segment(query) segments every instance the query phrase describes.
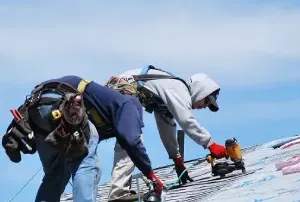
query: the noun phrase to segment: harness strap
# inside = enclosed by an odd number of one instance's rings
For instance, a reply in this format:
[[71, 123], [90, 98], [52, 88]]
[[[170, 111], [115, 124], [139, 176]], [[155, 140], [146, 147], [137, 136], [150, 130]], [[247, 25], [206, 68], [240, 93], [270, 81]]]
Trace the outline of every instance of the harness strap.
[[143, 68], [141, 72], [141, 75], [143, 75], [147, 74], [150, 69], [157, 70], [164, 72], [170, 75], [170, 76], [174, 76], [174, 77], [176, 76], [172, 73], [168, 71], [163, 70], [159, 68], [154, 67], [153, 65], [149, 65], [149, 66]]
[[[178, 77], [174, 76], [165, 75], [153, 74], [149, 74], [144, 75], [132, 75], [135, 81], [136, 79], [137, 83], [142, 82], [151, 81], [149, 80], [164, 79], [175, 79], [179, 80], [185, 84], [185, 85], [188, 89], [190, 92], [190, 89], [188, 85], [185, 81], [185, 80], [182, 79]], [[140, 91], [142, 87], [144, 87], [140, 85], [138, 87]]]
[[32, 92], [30, 97], [25, 99], [30, 102], [30, 105], [32, 105], [36, 103], [38, 101], [40, 101], [41, 95], [44, 92], [49, 92], [54, 91], [59, 93], [63, 95], [63, 94], [68, 93], [78, 93], [78, 91], [70, 85], [66, 83], [56, 82], [46, 82], [48, 83], [41, 84], [36, 86], [34, 90]]
[[87, 86], [91, 81], [83, 79], [79, 82], [79, 83], [77, 87], [77, 91], [82, 94], [83, 94]]
[[[140, 75], [133, 75], [133, 77], [136, 81], [137, 85], [137, 89], [140, 90], [141, 90], [144, 85], [144, 82], [157, 79], [176, 79], [182, 81], [188, 89], [190, 93], [190, 89], [188, 85], [185, 81], [185, 80], [180, 78], [176, 76], [172, 73], [155, 67], [151, 65], [148, 66], [143, 68], [141, 71]], [[150, 69], [155, 70], [161, 71], [166, 73], [170, 75], [151, 74], [148, 75], [148, 72]]]
[[[86, 99], [84, 103], [87, 110], [87, 113], [95, 127], [99, 129], [100, 130], [103, 137], [105, 139], [110, 137], [112, 132], [112, 128], [111, 124], [104, 114], [100, 111], [95, 108], [92, 104], [87, 101]], [[77, 87], [77, 91], [82, 94], [83, 94], [88, 84], [92, 82], [91, 81], [83, 79], [79, 82], [79, 83]]]
[[[187, 88], [190, 94], [191, 94], [190, 88], [186, 81], [181, 78], [176, 76], [170, 72], [157, 68], [151, 65], [148, 66], [143, 68], [141, 71], [140, 75], [132, 75], [133, 79], [136, 81], [137, 85], [137, 89], [140, 93], [139, 99], [142, 104], [147, 112], [151, 113], [155, 110], [159, 111], [164, 114], [168, 117], [173, 118], [172, 114], [169, 111], [166, 106], [162, 106], [160, 102], [162, 102], [162, 101], [152, 94], [143, 88], [144, 87], [144, 83], [148, 81], [160, 79], [175, 79], [181, 81]], [[153, 74], [148, 74], [149, 69], [156, 70], [167, 73], [169, 75]]]

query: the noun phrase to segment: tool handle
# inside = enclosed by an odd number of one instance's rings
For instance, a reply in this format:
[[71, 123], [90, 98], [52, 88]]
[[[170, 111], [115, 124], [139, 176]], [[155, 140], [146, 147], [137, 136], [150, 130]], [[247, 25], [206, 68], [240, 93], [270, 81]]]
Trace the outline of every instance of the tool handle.
[[29, 146], [29, 143], [28, 145], [24, 139], [21, 139], [21, 141], [26, 147], [29, 151], [32, 151], [32, 147]]
[[19, 111], [15, 109], [11, 109], [10, 111], [12, 114], [16, 123], [21, 131], [21, 132], [25, 133], [29, 135], [32, 133], [32, 130], [26, 127], [26, 120]]
[[15, 109], [11, 109], [10, 111], [12, 114], [16, 122], [18, 123], [23, 117], [19, 111]]

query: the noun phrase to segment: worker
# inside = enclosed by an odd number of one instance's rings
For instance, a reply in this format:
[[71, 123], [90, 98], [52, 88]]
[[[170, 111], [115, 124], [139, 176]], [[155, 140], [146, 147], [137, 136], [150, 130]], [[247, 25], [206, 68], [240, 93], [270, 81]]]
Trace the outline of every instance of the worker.
[[26, 99], [23, 105], [16, 110], [12, 110], [14, 118], [2, 140], [2, 144], [10, 160], [17, 163], [21, 161], [21, 152], [25, 154], [33, 154], [37, 151], [41, 160], [44, 172], [44, 176], [36, 196], [35, 202], [59, 202], [62, 194], [71, 176], [72, 177], [73, 197], [73, 202], [96, 202], [97, 191], [101, 173], [99, 158], [96, 151], [99, 142], [106, 139], [115, 137], [120, 145], [138, 169], [150, 180], [154, 183], [154, 192], [159, 196], [163, 188], [163, 183], [154, 173], [151, 166], [151, 163], [141, 139], [143, 125], [141, 109], [141, 104], [130, 96], [125, 96], [111, 89], [92, 81], [88, 81], [76, 76], [65, 76], [60, 78], [48, 80], [36, 86], [36, 87]]
[[[138, 98], [146, 111], [150, 113], [154, 112], [155, 117], [160, 137], [170, 159], [172, 159], [175, 165], [176, 172], [179, 177], [186, 168], [183, 160], [180, 154], [176, 136], [177, 127], [175, 121], [176, 121], [186, 134], [193, 140], [204, 148], [209, 150], [214, 157], [218, 159], [224, 157], [228, 157], [225, 147], [216, 143], [207, 129], [200, 125], [192, 113], [192, 109], [204, 109], [208, 107], [212, 112], [217, 112], [219, 108], [217, 100], [220, 90], [219, 86], [215, 81], [205, 74], [201, 73], [193, 75], [186, 81], [168, 72], [150, 65], [142, 69], [136, 69], [125, 72], [117, 76], [112, 76], [105, 85], [118, 91], [123, 94], [127, 94]], [[130, 187], [131, 173], [134, 166], [125, 150], [119, 147], [118, 142], [116, 142], [115, 159], [115, 163], [109, 195], [109, 200], [113, 201], [116, 198], [124, 198], [123, 195], [127, 195], [131, 192]], [[180, 181], [181, 185], [193, 180], [186, 171]], [[117, 172], [122, 168], [122, 173]]]

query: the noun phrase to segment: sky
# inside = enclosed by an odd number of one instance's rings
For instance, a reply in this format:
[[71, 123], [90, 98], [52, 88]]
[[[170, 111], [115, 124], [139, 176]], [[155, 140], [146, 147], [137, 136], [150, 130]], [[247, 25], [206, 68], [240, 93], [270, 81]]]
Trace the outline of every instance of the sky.
[[[299, 134], [300, 102], [300, 39], [300, 1], [269, 1], [265, 0], [239, 1], [179, 1], [175, 0], [157, 1], [87, 1], [38, 1], [0, 1], [0, 65], [2, 72], [1, 84], [0, 131], [3, 135], [12, 118], [9, 109], [18, 107], [36, 84], [46, 79], [72, 74], [103, 84], [113, 75], [117, 75], [127, 70], [145, 67], [150, 64], [169, 71], [185, 79], [194, 74], [202, 72], [212, 77], [222, 87], [218, 100], [220, 107], [219, 112], [213, 113], [208, 110], [195, 111], [194, 114], [201, 125], [207, 129], [218, 143], [223, 144], [227, 138], [236, 137], [242, 147], [248, 146]], [[41, 166], [38, 155], [23, 155], [21, 162], [17, 164], [10, 162], [1, 146], [0, 151], [1, 170], [0, 175], [0, 201], [7, 201], [17, 193]], [[172, 163], [167, 154], [159, 138], [153, 115], [144, 113], [145, 125], [143, 133], [146, 148], [154, 168]], [[100, 183], [109, 182], [111, 173], [115, 138], [99, 143], [98, 150], [103, 171]], [[42, 169], [13, 201], [16, 202], [33, 201], [43, 175]], [[209, 152], [185, 136], [185, 161], [205, 156]], [[65, 191], [72, 191], [69, 184]]]

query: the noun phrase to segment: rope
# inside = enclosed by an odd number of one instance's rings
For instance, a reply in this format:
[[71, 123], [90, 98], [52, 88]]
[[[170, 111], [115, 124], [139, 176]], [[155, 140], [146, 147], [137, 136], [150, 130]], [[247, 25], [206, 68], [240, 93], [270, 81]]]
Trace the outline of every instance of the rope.
[[41, 166], [36, 172], [25, 184], [11, 199], [7, 202], [10, 202], [24, 189], [29, 183], [38, 173], [42, 168]]
[[[121, 81], [125, 79], [122, 78], [114, 77], [110, 79], [106, 84], [107, 87], [112, 88], [116, 90], [121, 92], [122, 91], [126, 91], [130, 94], [136, 95], [134, 94], [139, 94], [139, 92], [136, 88], [135, 86], [130, 83], [126, 81]], [[125, 88], [128, 87], [130, 88]]]
[[[11, 199], [7, 202], [10, 202], [24, 189], [30, 182], [38, 173], [42, 168], [41, 166], [35, 173], [25, 184]], [[71, 182], [69, 180], [69, 184], [72, 186], [73, 186]]]

